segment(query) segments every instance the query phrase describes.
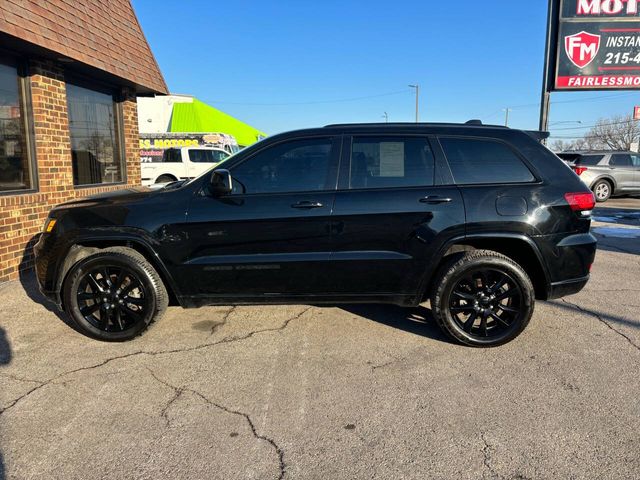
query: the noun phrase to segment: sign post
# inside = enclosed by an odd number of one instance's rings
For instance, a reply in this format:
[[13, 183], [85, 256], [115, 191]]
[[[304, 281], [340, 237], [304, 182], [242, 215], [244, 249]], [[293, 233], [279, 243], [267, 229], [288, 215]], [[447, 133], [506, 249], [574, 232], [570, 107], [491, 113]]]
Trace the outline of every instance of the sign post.
[[547, 131], [550, 100], [550, 94], [555, 91], [625, 90], [640, 89], [640, 0], [549, 0], [546, 53], [541, 104], [540, 129]]

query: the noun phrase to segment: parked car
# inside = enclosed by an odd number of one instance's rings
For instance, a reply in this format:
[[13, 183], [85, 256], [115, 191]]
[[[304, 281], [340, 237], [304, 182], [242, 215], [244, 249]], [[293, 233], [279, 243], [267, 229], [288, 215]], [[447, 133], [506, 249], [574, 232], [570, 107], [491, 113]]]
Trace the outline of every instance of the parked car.
[[597, 152], [593, 151], [585, 152], [564, 152], [557, 155], [566, 161], [586, 185], [594, 192], [597, 202], [604, 202], [614, 195], [631, 194], [640, 194], [640, 154], [632, 152], [606, 151]]
[[60, 306], [85, 334], [104, 340], [127, 340], [137, 335], [162, 314], [170, 302], [185, 307], [224, 304], [293, 304], [388, 303], [411, 307], [430, 299], [434, 319], [449, 336], [463, 344], [483, 347], [503, 344], [521, 333], [532, 316], [535, 299], [551, 299], [578, 292], [587, 283], [597, 241], [589, 232], [594, 195], [567, 166], [539, 142], [541, 135], [506, 128], [471, 124], [363, 124], [330, 126], [277, 135], [248, 148], [197, 178], [154, 191], [138, 188], [68, 202], [53, 209], [35, 249], [37, 277], [43, 293]]
[[200, 146], [196, 147], [170, 148], [163, 151], [162, 160], [159, 162], [141, 162], [141, 174], [142, 184], [146, 186], [165, 183], [194, 178], [200, 175], [207, 170], [229, 157], [230, 153], [221, 148], [215, 147]]

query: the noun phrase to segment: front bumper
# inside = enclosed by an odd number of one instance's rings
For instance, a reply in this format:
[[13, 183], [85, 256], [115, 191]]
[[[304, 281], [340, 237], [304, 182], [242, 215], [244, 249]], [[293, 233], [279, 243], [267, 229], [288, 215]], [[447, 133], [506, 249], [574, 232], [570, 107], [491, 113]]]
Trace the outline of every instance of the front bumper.
[[52, 252], [50, 235], [42, 234], [33, 248], [36, 278], [40, 291], [46, 298], [54, 303], [60, 308], [62, 304], [60, 292], [56, 287], [55, 276], [57, 265], [55, 261], [56, 257]]

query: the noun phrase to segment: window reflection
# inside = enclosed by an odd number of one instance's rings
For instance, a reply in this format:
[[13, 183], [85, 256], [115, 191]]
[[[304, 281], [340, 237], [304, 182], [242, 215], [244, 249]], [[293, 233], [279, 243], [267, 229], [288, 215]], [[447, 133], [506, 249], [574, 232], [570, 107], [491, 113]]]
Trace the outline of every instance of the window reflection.
[[75, 185], [85, 185], [109, 183], [123, 182], [123, 170], [122, 161], [118, 145], [116, 113], [114, 101], [112, 95], [107, 94], [68, 83], [67, 88], [68, 111], [71, 141], [74, 182]]
[[8, 65], [0, 64], [0, 191], [23, 190], [32, 188], [32, 184], [26, 139], [24, 115], [21, 99], [19, 75], [16, 68]]

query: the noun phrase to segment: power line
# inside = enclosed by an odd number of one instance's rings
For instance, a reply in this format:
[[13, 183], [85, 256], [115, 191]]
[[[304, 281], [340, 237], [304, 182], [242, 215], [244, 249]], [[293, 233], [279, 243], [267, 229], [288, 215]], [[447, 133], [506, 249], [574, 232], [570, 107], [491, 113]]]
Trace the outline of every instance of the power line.
[[259, 103], [235, 102], [203, 99], [204, 103], [233, 105], [254, 106], [287, 106], [304, 105], [327, 104], [350, 102], [396, 95], [407, 93], [409, 91], [405, 89], [400, 91], [390, 92], [373, 95], [331, 100], [324, 100], [301, 102], [273, 103]]
[[630, 124], [636, 122], [636, 120], [625, 120], [623, 121], [614, 122], [608, 123], [600, 123], [578, 127], [570, 127], [554, 129], [554, 131], [571, 131], [585, 129], [593, 128], [599, 126], [611, 126], [625, 124]]

